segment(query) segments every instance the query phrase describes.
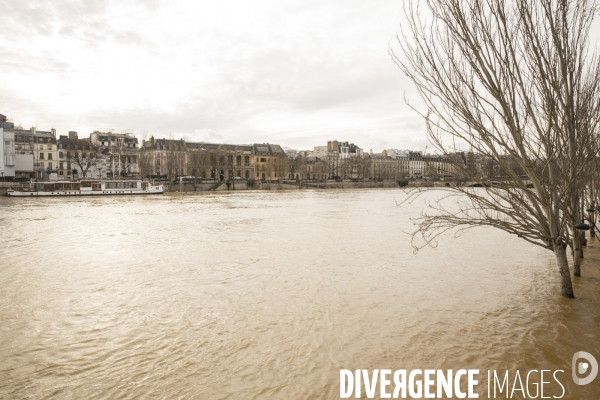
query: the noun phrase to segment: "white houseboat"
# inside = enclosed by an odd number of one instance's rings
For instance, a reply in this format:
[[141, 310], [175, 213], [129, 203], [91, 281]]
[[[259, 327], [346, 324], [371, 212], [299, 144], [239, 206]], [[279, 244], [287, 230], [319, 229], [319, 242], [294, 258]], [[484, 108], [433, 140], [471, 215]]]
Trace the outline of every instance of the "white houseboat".
[[28, 187], [24, 187], [20, 190], [7, 190], [7, 196], [16, 197], [57, 196], [85, 196], [108, 195], [130, 195], [153, 194], [164, 194], [163, 185], [153, 185], [146, 181], [136, 180], [83, 180], [76, 182], [67, 181], [45, 182], [31, 182]]

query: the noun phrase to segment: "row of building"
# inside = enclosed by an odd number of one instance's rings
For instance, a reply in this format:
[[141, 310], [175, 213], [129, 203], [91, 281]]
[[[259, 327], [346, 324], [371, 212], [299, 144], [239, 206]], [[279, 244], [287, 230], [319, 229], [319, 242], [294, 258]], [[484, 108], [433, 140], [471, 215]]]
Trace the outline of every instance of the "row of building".
[[110, 178], [114, 176], [139, 176], [139, 158], [140, 150], [137, 138], [131, 133], [110, 133], [94, 132], [87, 138], [80, 139], [77, 132], [71, 131], [66, 135], [57, 136], [56, 130], [44, 131], [38, 130], [34, 127], [26, 129], [11, 122], [4, 115], [0, 115], [0, 137], [4, 138], [0, 143], [0, 152], [3, 156], [3, 162], [0, 166], [0, 177], [23, 179], [79, 179], [83, 177], [99, 179]]
[[85, 138], [80, 138], [77, 132], [72, 131], [65, 135], [57, 135], [56, 130], [40, 131], [35, 128], [25, 129], [12, 123], [4, 116], [0, 114], [0, 135], [4, 140], [0, 143], [4, 161], [0, 167], [0, 177], [19, 179], [100, 179], [145, 177], [170, 179], [179, 176], [218, 180], [236, 179], [261, 180], [276, 180], [285, 179], [308, 180], [349, 179], [388, 180], [430, 178], [441, 179], [467, 175], [483, 175], [485, 161], [473, 153], [461, 152], [443, 156], [424, 154], [418, 151], [387, 149], [380, 153], [366, 152], [355, 144], [336, 140], [328, 141], [326, 146], [315, 146], [313, 150], [299, 151], [288, 149], [284, 150], [280, 145], [267, 143], [234, 145], [151, 138], [140, 144], [132, 132], [97, 130]]

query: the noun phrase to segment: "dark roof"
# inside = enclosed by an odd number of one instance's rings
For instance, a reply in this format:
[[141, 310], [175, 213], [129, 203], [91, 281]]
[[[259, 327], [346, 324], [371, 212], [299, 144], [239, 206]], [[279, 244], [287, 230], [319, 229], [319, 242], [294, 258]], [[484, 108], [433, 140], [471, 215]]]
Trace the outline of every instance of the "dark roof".
[[323, 161], [318, 157], [306, 157], [306, 163], [308, 164], [312, 164], [316, 163], [320, 161]]
[[14, 128], [14, 124], [13, 122], [9, 122], [7, 117], [5, 115], [1, 114], [0, 115], [0, 128], [2, 128], [8, 130], [13, 130]]
[[98, 140], [103, 141], [112, 141], [112, 142], [116, 141], [117, 136], [118, 137], [123, 137], [123, 141], [126, 143], [138, 143], [138, 140], [136, 136], [131, 137], [119, 135], [114, 134], [110, 132], [106, 133], [96, 132], [94, 132], [98, 134]]
[[262, 143], [264, 144], [253, 144], [253, 148], [255, 156], [256, 155], [264, 155], [268, 156], [275, 155], [275, 156], [280, 155], [286, 155], [284, 151], [280, 145], [272, 144], [266, 144]]
[[217, 150], [221, 149], [230, 151], [234, 151], [238, 149], [245, 151], [252, 151], [252, 146], [248, 145], [223, 144], [199, 142], [187, 142], [188, 148], [197, 149]]
[[48, 132], [40, 132], [38, 131], [33, 137], [34, 142], [39, 143], [56, 143], [56, 137], [50, 133]]
[[93, 149], [94, 147], [87, 138], [80, 139], [70, 139], [66, 137], [62, 136], [58, 141], [58, 145], [63, 146], [60, 148], [67, 149]]
[[[180, 150], [185, 150], [186, 145], [185, 141], [181, 140], [167, 139], [156, 139], [154, 142], [154, 149], [159, 150], [167, 150], [171, 149]], [[146, 146], [150, 147], [152, 142], [147, 142]]]

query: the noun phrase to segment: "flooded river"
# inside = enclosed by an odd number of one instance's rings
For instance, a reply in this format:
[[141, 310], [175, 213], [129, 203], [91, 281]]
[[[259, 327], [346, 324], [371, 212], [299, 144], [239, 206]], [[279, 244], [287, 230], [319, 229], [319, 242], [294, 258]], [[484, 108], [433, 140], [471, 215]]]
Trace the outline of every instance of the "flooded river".
[[[437, 245], [414, 254], [407, 234], [423, 203], [397, 205], [402, 190], [346, 190], [340, 191], [239, 192], [226, 194], [170, 194], [161, 196], [129, 197], [20, 199], [0, 198], [0, 398], [54, 398], [333, 399], [340, 398], [340, 369], [480, 369], [479, 398], [487, 398], [487, 371], [565, 370], [560, 377], [568, 399], [600, 399], [600, 377], [587, 386], [575, 386], [571, 377], [571, 358], [576, 351], [587, 351], [600, 360], [600, 245], [592, 241], [589, 253], [598, 252], [598, 259], [586, 258], [582, 268], [584, 278], [575, 281], [576, 300], [560, 298], [557, 270], [552, 253], [493, 229], [475, 229], [457, 238], [447, 235]], [[561, 395], [560, 385], [549, 385], [545, 396]]]

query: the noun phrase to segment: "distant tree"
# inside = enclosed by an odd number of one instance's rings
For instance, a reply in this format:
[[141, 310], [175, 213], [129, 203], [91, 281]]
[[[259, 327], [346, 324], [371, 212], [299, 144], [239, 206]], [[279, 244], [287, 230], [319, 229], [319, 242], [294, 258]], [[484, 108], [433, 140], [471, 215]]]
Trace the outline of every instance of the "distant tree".
[[140, 177], [144, 178], [152, 174], [153, 174], [153, 158], [152, 149], [143, 146], [140, 150], [139, 159], [139, 163]]
[[284, 149], [286, 156], [287, 154], [288, 159], [292, 161], [296, 159], [300, 154], [300, 153], [297, 149], [291, 148], [286, 148]]
[[206, 178], [206, 171], [209, 167], [209, 151], [201, 148], [193, 151], [188, 151], [188, 159], [187, 157], [188, 165], [187, 170], [194, 178], [195, 183], [198, 178]]
[[108, 149], [111, 159], [111, 164], [114, 163], [114, 167], [117, 168], [117, 176], [124, 175], [129, 171], [132, 165], [136, 164], [136, 162], [142, 153], [136, 148], [126, 147], [123, 142], [119, 141], [113, 146]]
[[297, 161], [300, 156], [300, 152], [296, 149], [290, 148], [285, 148], [284, 150], [287, 156], [288, 160], [288, 172], [291, 178], [295, 178], [297, 171], [298, 164]]
[[169, 139], [170, 140], [165, 140], [166, 144], [167, 158], [167, 173], [169, 180], [173, 179], [178, 175], [183, 175], [185, 171], [186, 158], [185, 143], [183, 140], [179, 140]]
[[64, 148], [66, 151], [66, 159], [80, 171], [84, 180], [86, 178], [91, 167], [98, 167], [104, 158], [104, 157], [97, 146], [93, 146], [87, 139], [75, 139], [71, 140], [68, 140]]

